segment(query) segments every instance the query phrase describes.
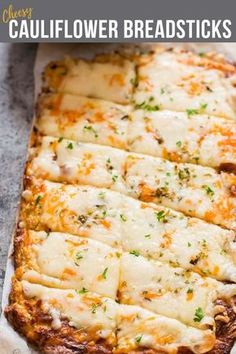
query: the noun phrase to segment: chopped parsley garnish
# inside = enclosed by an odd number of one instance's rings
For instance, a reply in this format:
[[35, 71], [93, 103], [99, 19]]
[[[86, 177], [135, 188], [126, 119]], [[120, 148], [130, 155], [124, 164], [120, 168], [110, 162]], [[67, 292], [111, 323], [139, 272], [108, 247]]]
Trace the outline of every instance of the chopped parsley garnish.
[[112, 181], [115, 182], [116, 182], [116, 181], [118, 177], [118, 175], [113, 175], [112, 177]]
[[143, 237], [147, 238], [151, 238], [151, 234], [147, 234]]
[[208, 105], [207, 103], [203, 103], [205, 104], [201, 104], [200, 107], [200, 111], [202, 111], [206, 109]]
[[198, 114], [198, 110], [196, 109], [187, 109], [186, 112], [188, 116], [189, 116], [193, 115]]
[[185, 167], [187, 168], [179, 169], [178, 172], [178, 176], [180, 180], [185, 180], [189, 181], [190, 179], [190, 172], [189, 168]]
[[67, 148], [71, 150], [74, 148], [72, 147], [74, 147], [72, 142], [70, 142], [69, 144], [68, 142]]
[[176, 144], [176, 146], [180, 148], [182, 146], [182, 142], [181, 141], [177, 141]]
[[78, 291], [77, 289], [77, 293], [79, 294], [84, 294], [88, 292], [88, 290], [86, 288], [82, 287], [82, 289]]
[[192, 294], [193, 292], [193, 288], [188, 288], [187, 293], [188, 294]]
[[103, 278], [106, 279], [107, 279], [107, 277], [108, 267], [106, 267], [103, 272], [102, 275]]
[[163, 197], [170, 198], [170, 194], [168, 188], [165, 186], [157, 188], [155, 194], [157, 198], [161, 198]]
[[140, 343], [142, 339], [142, 335], [137, 336], [135, 338], [135, 342], [139, 344]]
[[99, 137], [98, 136], [98, 134], [96, 130], [90, 125], [86, 125], [83, 127], [83, 131], [86, 132], [90, 132], [94, 134], [95, 138]]
[[38, 195], [35, 200], [35, 205], [38, 205], [42, 197], [40, 196], [42, 195]]
[[202, 187], [206, 192], [207, 195], [211, 197], [215, 196], [214, 195], [214, 191], [207, 185], [203, 185]]
[[59, 143], [63, 141], [63, 137], [59, 137], [58, 141]]
[[76, 255], [76, 259], [79, 260], [83, 258], [82, 254], [80, 253], [82, 252], [77, 252]]
[[137, 258], [140, 254], [139, 251], [135, 250], [133, 250], [129, 252], [130, 254], [136, 256]]
[[98, 195], [99, 198], [103, 200], [105, 199], [105, 192], [100, 192]]
[[192, 245], [189, 241], [187, 245], [189, 246], [187, 247], [189, 247], [193, 246]]
[[153, 98], [155, 97], [151, 96], [148, 101], [149, 102], [143, 101], [142, 103], [138, 104], [135, 105], [135, 109], [142, 109], [150, 112], [152, 111], [156, 111], [160, 110], [160, 109], [159, 105], [150, 105], [150, 101], [151, 102], [155, 99]]
[[159, 222], [167, 223], [165, 222], [167, 222], [167, 218], [165, 217], [167, 217], [167, 213], [163, 210], [162, 210], [158, 212], [155, 212], [156, 217]]
[[203, 309], [200, 307], [198, 307], [195, 312], [194, 318], [194, 322], [201, 322], [202, 318], [203, 320], [204, 314]]
[[123, 214], [120, 214], [120, 217], [122, 221], [126, 222], [127, 221], [127, 217]]
[[197, 114], [203, 113], [203, 111], [207, 108], [208, 104], [206, 103], [204, 103], [200, 105], [199, 109], [187, 109], [186, 112], [188, 116], [194, 115]]

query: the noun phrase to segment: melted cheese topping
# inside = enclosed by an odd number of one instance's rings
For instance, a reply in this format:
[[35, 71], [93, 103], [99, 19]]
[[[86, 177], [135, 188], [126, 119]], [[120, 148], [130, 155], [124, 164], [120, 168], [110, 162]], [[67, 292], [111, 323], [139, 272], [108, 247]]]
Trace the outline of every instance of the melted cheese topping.
[[[138, 85], [134, 95], [134, 99], [139, 107], [151, 110], [160, 109], [167, 109], [177, 111], [187, 111], [190, 115], [194, 112], [203, 113], [224, 117], [236, 120], [235, 99], [236, 91], [227, 77], [228, 73], [213, 66], [206, 68], [202, 62], [196, 63], [191, 54], [177, 52], [163, 51], [165, 52], [151, 54], [144, 64], [142, 63], [138, 68]], [[232, 65], [233, 74], [235, 74], [235, 69]]]
[[203, 353], [212, 348], [214, 344], [214, 337], [213, 333], [207, 330], [200, 330], [186, 326], [178, 321], [164, 317], [142, 309], [137, 306], [119, 305], [113, 300], [90, 293], [81, 295], [73, 290], [65, 290], [48, 288], [41, 285], [30, 283], [26, 281], [21, 282], [25, 297], [29, 299], [34, 297], [41, 300], [43, 309], [52, 317], [52, 328], [59, 329], [61, 325], [61, 318], [66, 318], [70, 320], [70, 325], [93, 333], [93, 337], [104, 338], [114, 345], [115, 343], [115, 329], [118, 325], [118, 349], [113, 352], [118, 353], [130, 353], [131, 350], [143, 345], [147, 346], [154, 349], [164, 350], [168, 353], [175, 353], [180, 346], [186, 346], [192, 349], [196, 353]]
[[37, 157], [33, 160], [32, 165], [29, 169], [29, 174], [32, 174], [57, 181], [63, 181], [76, 182], [82, 184], [88, 184], [100, 187], [111, 188], [115, 184], [118, 190], [125, 190], [125, 188], [122, 177], [123, 169], [122, 165], [124, 160], [124, 156], [121, 150], [89, 144], [78, 144], [68, 140], [62, 140], [48, 137], [44, 137], [41, 148]]
[[105, 297], [102, 297], [92, 293], [80, 294], [74, 290], [66, 290], [49, 288], [38, 284], [33, 284], [26, 281], [22, 281], [23, 292], [24, 292], [26, 298], [31, 298], [35, 297], [41, 300], [44, 310], [50, 314], [53, 320], [53, 323], [57, 329], [60, 328], [60, 320], [63, 316], [70, 320], [70, 325], [89, 331], [92, 331], [94, 336], [101, 337], [103, 332], [106, 339], [114, 343], [115, 339], [114, 331], [116, 326], [116, 322], [117, 306], [116, 302]]
[[31, 282], [36, 282], [44, 285], [65, 288], [76, 289], [80, 292], [87, 292], [88, 290], [115, 299], [118, 287], [119, 277], [119, 256], [115, 250], [108, 246], [99, 242], [66, 234], [38, 232], [29, 231], [29, 242], [31, 246], [27, 247], [26, 252], [30, 258], [30, 264], [26, 262], [25, 267], [26, 269], [23, 278]]
[[184, 112], [163, 111], [151, 112], [147, 112], [143, 110], [137, 110], [131, 114], [132, 121], [129, 126], [128, 143], [130, 151], [161, 157], [172, 161], [181, 162], [189, 162], [208, 166], [217, 167], [223, 164], [236, 163], [236, 127], [234, 123], [228, 120], [196, 114], [189, 116]]
[[119, 325], [118, 338], [118, 349], [117, 353], [121, 354], [126, 353], [133, 353], [137, 349], [143, 349], [143, 347], [151, 348], [159, 351], [172, 354], [173, 353], [177, 354], [178, 348], [183, 347], [189, 348], [195, 353], [204, 353], [210, 350], [214, 344], [215, 340], [214, 334], [208, 330], [203, 331], [198, 329], [186, 326], [178, 321], [157, 315], [154, 314], [137, 306], [132, 306], [124, 305], [119, 307], [119, 312], [118, 321]]
[[206, 220], [229, 228], [236, 229], [235, 213], [236, 201], [234, 194], [236, 183], [236, 176], [224, 173], [218, 174], [214, 169], [188, 164], [176, 164], [163, 159], [136, 154], [131, 154], [117, 149], [89, 144], [77, 144], [69, 140], [44, 137], [41, 145], [37, 151], [37, 155], [32, 161], [27, 171], [28, 174], [56, 181], [85, 184], [112, 189], [144, 201], [159, 203], [163, 205]]
[[[210, 328], [214, 327], [214, 302], [219, 296], [219, 292], [223, 291], [224, 285], [216, 280], [209, 278], [204, 278], [197, 274], [178, 268], [174, 268], [166, 264], [155, 261], [148, 260], [136, 253], [132, 253], [123, 254], [121, 258], [121, 274], [119, 291], [120, 295], [120, 300], [122, 303], [139, 305], [156, 313], [180, 320], [182, 322], [195, 327], [206, 328]], [[196, 309], [201, 308], [202, 318], [198, 318]], [[232, 286], [231, 291], [236, 293], [236, 286]]]
[[[222, 283], [218, 280], [236, 282], [236, 261], [235, 232], [205, 222], [210, 222], [236, 230], [235, 212], [236, 208], [236, 178], [234, 174], [218, 173], [212, 168], [197, 166], [198, 163], [230, 172], [235, 170], [235, 127], [233, 122], [236, 118], [235, 99], [235, 67], [217, 56], [209, 55], [203, 57], [180, 51], [160, 50], [132, 57], [132, 62], [118, 55], [99, 56], [93, 61], [67, 59], [49, 64], [44, 73], [45, 89], [50, 93], [39, 99], [37, 128], [32, 137], [32, 147], [27, 165], [26, 189], [23, 193], [22, 205], [15, 254], [17, 268], [13, 288], [13, 297], [24, 312], [22, 320], [27, 316], [28, 306], [37, 303], [40, 313], [51, 319], [47, 327], [60, 331], [63, 320], [85, 335], [88, 341], [108, 344], [115, 354], [135, 353], [148, 350], [176, 354], [186, 348], [197, 354], [208, 352], [215, 344], [215, 315], [226, 321], [224, 306], [216, 306], [216, 299], [230, 300], [236, 293], [236, 285]], [[201, 220], [186, 216], [167, 207], [205, 220]]]
[[146, 257], [156, 259], [174, 266], [179, 266], [185, 269], [190, 269], [203, 275], [207, 275], [217, 279], [236, 281], [236, 275], [235, 256], [236, 248], [234, 243], [235, 235], [233, 231], [225, 230], [217, 226], [206, 223], [198, 219], [190, 218], [166, 208], [150, 204], [146, 204], [128, 197], [122, 196], [118, 193], [107, 190], [90, 187], [79, 187], [68, 185], [62, 185], [46, 181], [40, 182], [34, 181], [30, 189], [23, 192], [23, 196], [26, 200], [23, 205], [21, 218], [26, 221], [26, 228], [37, 229], [48, 229], [54, 231], [67, 232], [84, 237], [94, 239], [116, 248], [121, 251], [135, 252]]
[[[225, 286], [213, 279], [203, 278], [198, 274], [155, 261], [151, 261], [140, 256], [138, 252], [133, 250], [128, 253], [120, 253], [105, 244], [83, 238], [73, 236], [68, 234], [39, 232], [29, 231], [25, 250], [26, 258], [21, 261], [24, 268], [22, 279], [49, 287], [69, 289], [77, 289], [78, 294], [84, 294], [91, 292], [115, 299], [118, 291], [120, 302], [128, 304], [137, 304], [159, 314], [177, 319], [191, 326], [203, 328], [214, 327], [214, 301], [219, 297], [219, 293], [231, 292], [231, 296], [236, 294], [236, 285], [224, 290]], [[196, 318], [196, 308], [201, 308], [202, 318]]]
[[111, 102], [66, 94], [52, 94], [45, 96], [41, 99], [39, 113], [40, 115], [36, 124], [37, 128], [42, 134], [60, 137], [62, 136], [76, 141], [97, 143], [127, 149], [127, 143], [128, 117], [129, 107], [118, 105]]
[[196, 114], [189, 116], [185, 113], [166, 111], [147, 112], [142, 110], [130, 111], [129, 109], [110, 102], [65, 94], [52, 94], [45, 96], [41, 99], [37, 127], [41, 134], [70, 139], [80, 142], [88, 142], [101, 144], [164, 158], [178, 162], [191, 162], [213, 167], [225, 164], [236, 164], [236, 147], [236, 129], [234, 124], [230, 121], [219, 118]]
[[94, 61], [74, 60], [69, 58], [63, 62], [59, 62], [53, 63], [46, 68], [44, 76], [45, 76], [47, 86], [52, 90], [78, 95], [104, 99], [119, 103], [126, 104], [130, 102], [133, 89], [132, 80], [134, 80], [135, 75], [134, 64], [127, 60], [120, 58], [116, 61], [108, 60], [104, 62]]

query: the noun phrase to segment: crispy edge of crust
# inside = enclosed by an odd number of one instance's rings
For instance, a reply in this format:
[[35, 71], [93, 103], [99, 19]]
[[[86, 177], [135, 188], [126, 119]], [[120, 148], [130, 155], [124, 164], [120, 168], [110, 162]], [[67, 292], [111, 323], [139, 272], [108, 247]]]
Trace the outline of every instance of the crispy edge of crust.
[[[224, 306], [225, 310], [223, 315], [228, 321], [224, 322], [217, 320], [216, 323], [216, 340], [214, 348], [208, 354], [229, 354], [236, 338], [236, 313], [235, 309], [236, 303], [236, 297], [228, 299], [219, 299], [216, 301], [216, 305]], [[28, 264], [29, 260], [29, 255], [26, 249], [28, 245], [31, 241], [27, 230], [23, 229], [17, 228], [14, 240], [14, 255], [16, 271], [16, 277], [20, 280], [25, 263]], [[15, 294], [20, 292], [19, 285], [16, 279], [13, 282], [13, 287], [10, 299], [11, 304], [6, 311], [9, 313], [14, 313], [13, 318], [18, 316], [19, 320], [17, 323], [21, 320], [21, 315], [17, 309]], [[133, 353], [142, 354], [152, 354], [157, 353], [152, 350], [143, 348], [143, 350], [138, 349]], [[188, 354], [193, 353], [188, 348], [180, 348], [178, 352], [180, 354]], [[58, 345], [52, 344], [60, 348], [55, 353], [63, 353], [63, 351], [60, 352], [61, 340], [61, 334], [59, 331]], [[63, 321], [63, 328], [62, 332], [69, 333], [68, 326]], [[57, 336], [56, 331], [52, 329], [48, 332], [53, 333], [53, 337]], [[68, 341], [68, 345], [74, 347], [73, 340], [70, 344]], [[12, 316], [7, 315], [7, 318], [11, 321]], [[32, 311], [29, 307], [30, 311], [29, 313], [31, 317]], [[20, 326], [15, 329], [19, 330]], [[23, 298], [21, 294], [21, 302]], [[46, 351], [44, 353], [52, 353]], [[63, 329], [65, 325], [66, 330]], [[36, 314], [36, 320], [38, 317]], [[94, 353], [100, 353], [99, 351]], [[66, 340], [63, 336], [64, 340]]]
[[[218, 299], [215, 304], [220, 305], [225, 307], [224, 316], [229, 319], [228, 322], [224, 322], [217, 320], [216, 323], [216, 339], [214, 347], [209, 351], [205, 354], [230, 354], [232, 348], [233, 348], [236, 338], [236, 311], [234, 307], [236, 304], [236, 295], [234, 298], [229, 300], [223, 299]], [[142, 348], [137, 348], [128, 354], [165, 354], [165, 352], [158, 351]], [[178, 354], [194, 354], [190, 349], [182, 347], [178, 349]]]
[[112, 346], [104, 340], [100, 339], [95, 341], [89, 333], [76, 328], [69, 325], [68, 320], [64, 319], [61, 321], [62, 325], [60, 329], [53, 329], [51, 325], [52, 320], [51, 316], [44, 312], [42, 308], [42, 304], [40, 300], [32, 299], [25, 299], [21, 284], [15, 277], [12, 282], [12, 290], [10, 296], [10, 303], [5, 310], [5, 316], [17, 332], [26, 337], [27, 341], [42, 351], [42, 353], [49, 354], [70, 354], [74, 353], [79, 354], [112, 354]]
[[214, 348], [208, 353], [211, 354], [229, 354], [235, 342], [236, 338], [236, 308], [235, 310], [236, 302], [236, 296], [232, 298], [227, 300], [225, 299], [218, 299], [216, 302], [217, 305], [225, 306], [224, 317], [229, 320], [227, 321], [226, 319], [226, 322], [216, 321], [216, 342]]
[[[61, 320], [62, 325], [60, 329], [52, 329], [51, 324], [52, 320], [51, 316], [44, 312], [42, 309], [40, 300], [30, 299], [25, 299], [20, 282], [14, 277], [12, 284], [12, 290], [10, 296], [10, 303], [5, 310], [5, 315], [7, 319], [18, 333], [26, 338], [29, 344], [33, 345], [43, 353], [46, 354], [111, 354], [116, 352], [112, 346], [108, 344], [102, 339], [95, 342], [90, 338], [89, 334], [70, 326], [67, 319]], [[166, 354], [166, 351], [155, 350], [142, 347], [130, 351], [130, 354]], [[193, 352], [187, 348], [181, 347], [178, 350], [178, 354], [193, 354]], [[119, 350], [118, 354], [122, 354]]]

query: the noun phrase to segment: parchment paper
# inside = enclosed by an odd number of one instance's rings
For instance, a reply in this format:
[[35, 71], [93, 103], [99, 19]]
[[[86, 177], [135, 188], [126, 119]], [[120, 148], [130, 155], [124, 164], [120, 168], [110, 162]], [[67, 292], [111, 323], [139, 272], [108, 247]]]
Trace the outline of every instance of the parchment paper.
[[[109, 52], [121, 48], [127, 50], [136, 45], [136, 44], [95, 44], [66, 44], [44, 43], [39, 45], [34, 68], [35, 86], [35, 101], [37, 98], [38, 94], [41, 90], [41, 74], [46, 64], [50, 61], [58, 59], [62, 59], [66, 56], [85, 58], [90, 59], [95, 55], [100, 53]], [[13, 248], [13, 239], [9, 249], [9, 254], [6, 268], [6, 272], [3, 289], [2, 304], [2, 314], [0, 320], [0, 354], [39, 354], [39, 352], [34, 350], [27, 344], [25, 339], [16, 332], [13, 329], [8, 323], [4, 315], [4, 309], [7, 305], [11, 286], [11, 279], [14, 273], [14, 268], [12, 258], [11, 256]], [[179, 44], [167, 43], [160, 45], [173, 46], [179, 46], [194, 50], [198, 52], [211, 51], [223, 52], [230, 60], [236, 61], [236, 43], [184, 43]], [[236, 344], [230, 353], [232, 354], [236, 354]], [[153, 44], [145, 44], [142, 46], [156, 46], [159, 44]]]

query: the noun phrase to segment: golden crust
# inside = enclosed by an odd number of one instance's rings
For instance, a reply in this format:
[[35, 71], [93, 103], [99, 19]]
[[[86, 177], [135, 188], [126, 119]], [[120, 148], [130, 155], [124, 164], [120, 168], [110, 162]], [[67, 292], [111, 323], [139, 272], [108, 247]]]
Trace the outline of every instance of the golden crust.
[[[15, 329], [26, 337], [31, 344], [37, 344], [43, 353], [81, 353], [86, 353], [103, 354], [114, 353], [114, 350], [104, 342], [100, 343], [91, 344], [94, 340], [93, 336], [90, 338], [87, 331], [82, 335], [81, 331], [69, 325], [69, 321], [63, 318], [62, 323], [62, 327], [58, 330], [53, 329], [51, 326], [52, 317], [43, 311], [40, 300], [30, 299], [25, 299], [20, 282], [24, 271], [24, 266], [30, 266], [30, 255], [27, 249], [31, 242], [28, 231], [18, 227], [14, 241], [14, 256], [16, 271], [11, 293], [10, 298], [10, 303], [5, 312], [7, 318], [12, 324]], [[236, 297], [232, 299], [218, 299], [215, 305], [220, 306], [225, 309], [220, 316], [216, 317], [216, 341], [214, 347], [208, 354], [229, 354], [232, 348], [236, 337], [236, 315], [235, 311]], [[140, 347], [129, 353], [133, 354], [160, 354], [162, 352]], [[193, 352], [185, 347], [178, 349], [178, 354], [190, 354]], [[87, 341], [84, 341], [85, 336]], [[117, 353], [121, 354], [118, 350]]]
[[[6, 308], [5, 313], [8, 320], [19, 333], [25, 336], [30, 343], [37, 346], [44, 354], [55, 354], [64, 353], [73, 354], [71, 353], [106, 354], [115, 353], [114, 349], [103, 340], [99, 340], [94, 343], [94, 338], [90, 336], [88, 331], [82, 331], [70, 326], [67, 319], [61, 320], [61, 328], [58, 330], [51, 328], [52, 317], [43, 311], [41, 301], [33, 299], [25, 299], [23, 295], [20, 283], [14, 280], [13, 287], [10, 298], [10, 305]], [[235, 331], [235, 323], [236, 317], [234, 312], [232, 306], [222, 300], [218, 300], [218, 304], [223, 305], [226, 309], [229, 320], [227, 324], [217, 321], [217, 329], [216, 333], [217, 337], [215, 346], [208, 354], [229, 354], [233, 346], [236, 334]], [[137, 349], [130, 352], [130, 354], [158, 354], [165, 353], [165, 351], [161, 352], [143, 347]], [[191, 354], [192, 351], [183, 347], [178, 349], [178, 354]]]
[[21, 283], [14, 279], [12, 285], [12, 289], [10, 297], [10, 305], [6, 308], [5, 313], [8, 320], [16, 330], [27, 338], [28, 342], [38, 347], [44, 354], [75, 353], [108, 354], [112, 353], [112, 348], [103, 340], [94, 341], [94, 336], [87, 331], [81, 330], [69, 325], [68, 319], [64, 319], [60, 322], [62, 323], [60, 330], [53, 329], [51, 325], [52, 317], [43, 310], [41, 301], [33, 298], [29, 299], [25, 299], [22, 289]]

